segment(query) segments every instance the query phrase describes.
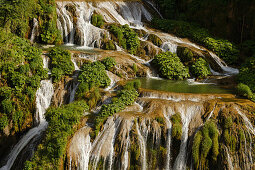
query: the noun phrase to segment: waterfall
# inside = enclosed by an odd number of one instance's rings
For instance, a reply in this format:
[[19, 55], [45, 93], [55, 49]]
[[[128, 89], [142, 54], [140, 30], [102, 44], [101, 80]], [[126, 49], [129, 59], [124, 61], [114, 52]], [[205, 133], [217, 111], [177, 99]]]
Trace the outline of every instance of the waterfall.
[[174, 168], [175, 170], [186, 169], [186, 159], [187, 145], [188, 139], [189, 123], [190, 123], [192, 119], [195, 114], [201, 113], [201, 108], [198, 106], [194, 105], [187, 107], [186, 105], [186, 108], [183, 104], [178, 107], [178, 111], [181, 115], [182, 123], [182, 134], [180, 150], [178, 155], [176, 159], [174, 164]]
[[11, 151], [7, 158], [8, 158], [6, 165], [1, 168], [0, 169], [1, 170], [7, 170], [11, 169], [12, 166], [16, 159], [19, 154], [23, 149], [35, 136], [40, 134], [40, 133], [46, 129], [47, 125], [47, 123], [44, 117], [44, 112], [45, 114], [46, 110], [50, 105], [51, 99], [54, 93], [53, 85], [51, 81], [49, 80], [43, 80], [42, 79], [40, 88], [37, 90], [36, 95], [36, 119], [38, 123], [41, 123], [38, 126], [31, 129], [24, 135], [14, 147]]
[[145, 0], [145, 2], [149, 4], [159, 15], [162, 20], [163, 18], [163, 16], [161, 14], [155, 6], [155, 4], [150, 0]]
[[72, 169], [72, 158], [76, 158], [74, 159], [78, 161], [77, 162], [78, 169], [85, 170], [87, 170], [89, 166], [90, 150], [91, 152], [92, 146], [92, 145], [90, 141], [90, 137], [89, 132], [91, 128], [90, 128], [87, 126], [86, 126], [82, 128], [75, 134], [70, 143], [69, 154], [70, 152], [70, 158], [69, 169]]
[[161, 46], [160, 48], [164, 51], [167, 52], [165, 51], [169, 51], [173, 53], [177, 53], [177, 44], [175, 44], [171, 42], [164, 42]]
[[33, 28], [31, 33], [30, 42], [32, 42], [33, 43], [35, 39], [35, 38], [38, 34], [38, 20], [35, 18], [33, 18]]
[[239, 70], [231, 67], [228, 67], [226, 63], [222, 60], [215, 54], [211, 52], [208, 53], [211, 55], [211, 56], [221, 68], [226, 75], [235, 75], [239, 73]]
[[[166, 145], [167, 149], [167, 155], [165, 169], [167, 170], [171, 169], [170, 165], [171, 157], [171, 134], [172, 124], [169, 118], [169, 116], [170, 116], [174, 113], [172, 109], [170, 108], [166, 108], [163, 113], [167, 127], [167, 141]], [[168, 114], [165, 113], [167, 112]]]
[[[62, 32], [63, 38], [65, 43], [70, 44], [74, 43], [86, 47], [100, 47], [101, 41], [105, 36], [109, 38], [109, 34], [108, 31], [94, 26], [91, 23], [91, 17], [94, 12], [101, 14], [106, 22], [111, 23], [118, 23], [122, 25], [128, 24], [131, 27], [144, 29], [142, 21], [143, 17], [148, 21], [152, 21], [152, 16], [144, 7], [141, 2], [119, 2], [109, 1], [97, 3], [85, 2], [69, 2], [57, 2], [57, 8], [58, 22], [57, 20], [58, 29]], [[68, 6], [72, 6], [75, 10], [75, 14], [71, 14], [66, 8]], [[73, 17], [73, 15], [75, 15], [75, 21]]]
[[142, 159], [141, 161], [142, 165], [141, 169], [144, 170], [146, 170], [147, 166], [146, 151], [146, 144], [144, 138], [141, 134], [140, 129], [138, 126], [137, 121], [136, 124], [136, 129], [138, 138], [141, 151], [141, 159]]
[[79, 85], [79, 83], [77, 83], [73, 82], [72, 87], [70, 90], [70, 94], [69, 103], [73, 102], [75, 98], [75, 94], [77, 89]]
[[231, 158], [229, 154], [228, 148], [224, 145], [225, 150], [227, 155], [227, 159], [228, 165], [229, 170], [234, 170], [233, 164], [232, 163]]
[[75, 59], [71, 59], [72, 63], [73, 62], [75, 69], [76, 70], [80, 70], [77, 64]]

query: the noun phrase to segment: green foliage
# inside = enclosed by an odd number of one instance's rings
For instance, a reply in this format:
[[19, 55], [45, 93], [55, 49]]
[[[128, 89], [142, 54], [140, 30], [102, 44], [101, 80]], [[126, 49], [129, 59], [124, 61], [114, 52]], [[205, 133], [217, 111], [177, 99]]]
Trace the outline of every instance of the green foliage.
[[117, 38], [118, 42], [118, 43], [122, 48], [127, 49], [129, 53], [133, 54], [137, 54], [136, 53], [140, 45], [140, 42], [137, 33], [127, 25], [119, 26], [112, 24], [110, 27], [110, 32]]
[[13, 33], [21, 37], [25, 37], [26, 32], [27, 33], [29, 26], [29, 20], [34, 16], [34, 12], [36, 9], [37, 5], [35, 0], [1, 0], [0, 3], [0, 26], [4, 28], [8, 31]]
[[103, 16], [99, 14], [95, 14], [95, 12], [92, 16], [91, 21], [92, 25], [97, 26], [95, 27], [103, 28], [104, 24], [105, 24], [103, 18]]
[[123, 88], [126, 90], [130, 90], [134, 89], [138, 90], [141, 86], [141, 81], [139, 80], [131, 80], [133, 81], [128, 81]]
[[189, 62], [193, 60], [194, 56], [194, 55], [191, 50], [185, 47], [182, 47], [178, 46], [177, 49], [177, 55], [181, 60], [183, 62]]
[[48, 126], [45, 137], [41, 144], [39, 145], [35, 154], [31, 161], [27, 161], [25, 165], [26, 169], [58, 169], [60, 164], [60, 160], [64, 157], [66, 151], [66, 147], [68, 140], [74, 132], [75, 130], [73, 127], [76, 125], [78, 125], [85, 111], [88, 111], [88, 106], [85, 101], [77, 101], [70, 104], [62, 106], [58, 108], [50, 108], [46, 113], [46, 119], [48, 122]]
[[139, 95], [135, 88], [136, 84], [135, 86], [136, 83], [133, 83], [133, 87], [131, 88], [130, 84], [124, 86], [124, 89], [119, 91], [116, 98], [112, 102], [111, 104], [102, 105], [102, 107], [100, 111], [98, 116], [96, 118], [96, 126], [95, 124], [96, 130], [96, 132], [97, 134], [100, 129], [100, 127], [102, 124], [108, 117], [113, 115], [118, 112], [122, 111], [125, 107], [134, 103], [136, 99]]
[[41, 31], [40, 32], [40, 39], [42, 43], [51, 44], [56, 43], [54, 44], [59, 44], [62, 42], [62, 38], [60, 32], [57, 28], [57, 22], [56, 5], [55, 0], [38, 0], [38, 5], [37, 12], [40, 19], [39, 26]]
[[161, 39], [156, 35], [155, 34], [151, 34], [148, 36], [148, 40], [150, 41], [155, 45], [159, 47], [161, 47], [161, 46], [163, 43]]
[[194, 139], [192, 147], [192, 157], [194, 161], [194, 163], [195, 169], [199, 169], [200, 153], [200, 148], [201, 142], [203, 138], [202, 133], [201, 131], [198, 131], [195, 136]]
[[[25, 130], [23, 129], [30, 125], [28, 121], [33, 115], [35, 107], [34, 101], [35, 97], [36, 90], [39, 88], [41, 80], [47, 77], [47, 71], [43, 69], [43, 62], [41, 56], [41, 50], [35, 47], [31, 46], [29, 42], [26, 40], [13, 35], [0, 28], [0, 90], [0, 111], [2, 114], [7, 116], [9, 123], [13, 119], [12, 129], [11, 129], [14, 133], [18, 131]], [[5, 116], [3, 120], [7, 120]]]
[[208, 155], [211, 150], [212, 154], [211, 157], [215, 164], [217, 161], [217, 157], [219, 153], [219, 144], [218, 139], [219, 133], [217, 129], [217, 125], [212, 121], [208, 121], [210, 122], [206, 122], [203, 128], [196, 134], [193, 142], [192, 151], [192, 156], [195, 164], [194, 164], [196, 169], [202, 168], [203, 170], [205, 167], [206, 161], [208, 158], [209, 160]]
[[177, 140], [181, 140], [182, 134], [182, 123], [180, 113], [178, 113], [174, 114], [171, 118], [172, 126], [172, 136], [171, 134], [172, 138], [173, 138]]
[[104, 44], [103, 49], [108, 50], [116, 50], [116, 47], [113, 41], [111, 40], [107, 40], [109, 41], [105, 42], [105, 46]]
[[166, 78], [169, 79], [182, 80], [189, 77], [189, 72], [188, 68], [185, 68], [185, 67], [180, 60], [180, 59], [177, 55], [170, 52], [166, 52], [155, 56], [152, 62], [152, 63], [157, 69], [161, 76]]
[[90, 89], [93, 87], [106, 87], [110, 85], [110, 80], [105, 70], [106, 69], [104, 65], [104, 64], [100, 63], [102, 62], [97, 61], [92, 63], [87, 63], [83, 64], [82, 69], [81, 67], [81, 72], [79, 73], [78, 80], [81, 83], [86, 83], [88, 84]]
[[242, 66], [240, 70], [240, 74], [239, 72], [238, 78], [239, 82], [244, 84], [248, 86], [249, 86], [253, 93], [254, 91], [255, 93], [255, 56], [253, 57], [248, 58]]
[[188, 38], [195, 42], [199, 43], [199, 44], [203, 45], [214, 52], [229, 64], [236, 64], [238, 58], [239, 52], [239, 51], [235, 45], [226, 40], [213, 38], [206, 29], [202, 28], [200, 28], [196, 25], [188, 23], [189, 22], [171, 20], [161, 19], [153, 19], [152, 21], [152, 25], [156, 28], [161, 29], [166, 32], [172, 33], [180, 37]]
[[108, 57], [104, 58], [101, 62], [103, 65], [104, 63], [104, 67], [105, 66], [107, 70], [110, 70], [117, 64], [114, 58], [110, 57]]
[[49, 53], [49, 56], [51, 60], [52, 75], [54, 82], [58, 82], [64, 75], [68, 75], [72, 74], [74, 70], [75, 70], [74, 65], [71, 60], [71, 54], [69, 51], [56, 47], [57, 48], [53, 48]]
[[137, 65], [134, 63], [133, 62], [132, 68], [135, 73], [136, 74], [138, 70]]
[[196, 77], [202, 79], [200, 78], [205, 78], [211, 73], [209, 68], [209, 64], [202, 58], [198, 58], [200, 59], [196, 60], [196, 62], [192, 65], [190, 71], [191, 69], [192, 74]]
[[0, 131], [2, 131], [8, 124], [8, 118], [6, 114], [1, 114], [0, 112]]
[[238, 95], [246, 97], [250, 99], [254, 99], [253, 96], [253, 94], [250, 88], [248, 88], [250, 87], [242, 83], [239, 83], [237, 87], [237, 91]]

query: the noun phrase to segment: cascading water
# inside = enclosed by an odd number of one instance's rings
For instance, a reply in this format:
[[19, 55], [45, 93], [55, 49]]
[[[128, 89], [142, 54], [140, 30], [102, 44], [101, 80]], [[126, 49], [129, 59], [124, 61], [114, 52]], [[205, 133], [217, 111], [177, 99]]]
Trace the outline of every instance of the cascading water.
[[33, 18], [33, 28], [31, 33], [30, 42], [32, 42], [33, 43], [38, 33], [38, 20], [35, 18]]
[[175, 161], [174, 165], [174, 169], [177, 170], [182, 169], [186, 169], [186, 158], [187, 146], [188, 138], [189, 124], [191, 121], [194, 115], [198, 113], [201, 113], [201, 109], [199, 106], [195, 105], [187, 107], [188, 106], [180, 105], [181, 106], [177, 108], [180, 109], [177, 111], [181, 114], [182, 124], [183, 124], [182, 128], [182, 132], [183, 132], [181, 140], [180, 151]]
[[38, 126], [29, 130], [20, 140], [14, 147], [11, 151], [7, 158], [8, 158], [8, 160], [5, 166], [2, 167], [1, 170], [10, 170], [14, 162], [19, 154], [23, 149], [35, 136], [40, 134], [43, 130], [44, 131], [47, 126], [47, 123], [44, 117], [44, 112], [45, 114], [46, 110], [50, 105], [52, 96], [53, 96], [54, 90], [53, 85], [50, 80], [43, 80], [42, 79], [40, 88], [37, 90], [36, 97], [36, 119], [39, 124]]

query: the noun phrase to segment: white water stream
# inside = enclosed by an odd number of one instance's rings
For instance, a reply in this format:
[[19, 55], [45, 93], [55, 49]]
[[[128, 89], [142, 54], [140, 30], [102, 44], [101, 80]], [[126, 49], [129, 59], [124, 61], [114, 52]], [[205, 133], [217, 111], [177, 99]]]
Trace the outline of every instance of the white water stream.
[[42, 79], [40, 88], [37, 90], [36, 97], [36, 119], [39, 124], [38, 126], [31, 129], [24, 135], [14, 147], [9, 154], [7, 158], [8, 158], [6, 165], [1, 168], [0, 169], [1, 170], [7, 170], [11, 169], [12, 166], [16, 159], [19, 154], [23, 149], [35, 136], [40, 134], [40, 133], [46, 129], [47, 125], [47, 123], [44, 117], [44, 112], [45, 114], [46, 110], [50, 105], [52, 96], [53, 96], [54, 90], [52, 82], [49, 80], [43, 80]]

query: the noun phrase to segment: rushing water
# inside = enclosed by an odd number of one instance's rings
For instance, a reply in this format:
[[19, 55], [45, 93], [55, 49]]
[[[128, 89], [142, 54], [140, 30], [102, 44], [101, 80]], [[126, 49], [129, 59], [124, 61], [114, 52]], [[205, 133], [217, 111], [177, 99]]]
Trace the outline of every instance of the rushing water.
[[50, 105], [51, 99], [53, 95], [54, 91], [53, 86], [50, 80], [43, 80], [42, 79], [40, 88], [37, 90], [36, 97], [36, 119], [39, 124], [38, 126], [31, 129], [26, 133], [14, 147], [9, 154], [7, 158], [8, 158], [8, 160], [5, 166], [2, 167], [1, 170], [10, 170], [14, 162], [19, 154], [28, 143], [37, 135], [44, 131], [47, 126], [47, 123], [44, 117], [44, 112], [45, 114], [46, 110]]

